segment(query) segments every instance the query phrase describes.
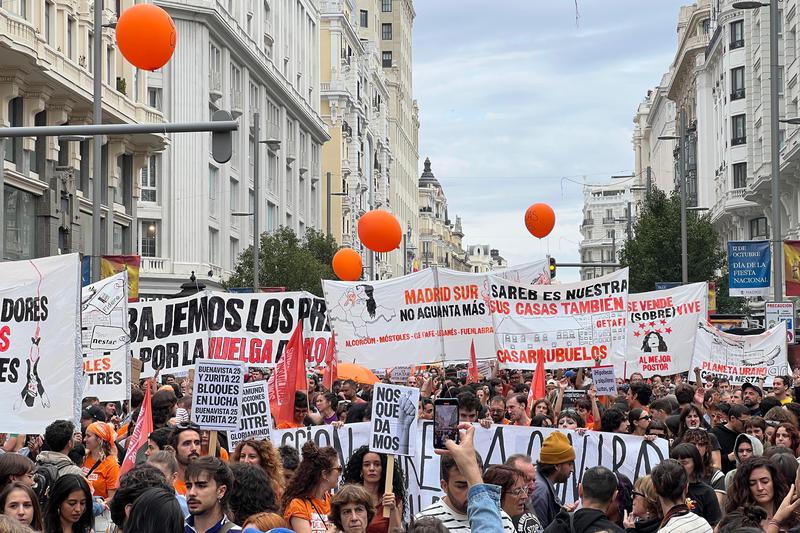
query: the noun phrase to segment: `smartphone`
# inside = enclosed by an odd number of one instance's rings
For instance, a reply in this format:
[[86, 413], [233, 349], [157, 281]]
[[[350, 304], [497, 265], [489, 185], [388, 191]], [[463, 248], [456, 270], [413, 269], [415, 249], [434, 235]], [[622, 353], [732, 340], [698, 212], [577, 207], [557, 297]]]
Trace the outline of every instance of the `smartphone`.
[[435, 449], [446, 449], [445, 442], [448, 439], [452, 440], [457, 443], [459, 442], [459, 435], [458, 426], [459, 422], [458, 401], [456, 398], [440, 398], [435, 400], [434, 405], [434, 429], [433, 444]]

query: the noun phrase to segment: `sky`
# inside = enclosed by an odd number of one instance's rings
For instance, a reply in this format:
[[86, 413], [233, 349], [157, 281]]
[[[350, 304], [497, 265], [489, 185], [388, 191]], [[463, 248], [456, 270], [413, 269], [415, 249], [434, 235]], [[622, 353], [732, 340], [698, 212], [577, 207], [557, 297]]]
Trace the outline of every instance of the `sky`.
[[[413, 92], [420, 105], [419, 173], [427, 156], [447, 198], [450, 218], [461, 216], [466, 244], [489, 244], [513, 265], [539, 259], [548, 253], [561, 262], [578, 262], [584, 183], [603, 183], [613, 175], [631, 174], [635, 164], [632, 144], [633, 116], [648, 90], [656, 86], [671, 64], [677, 45], [676, 24], [680, 5], [692, 3], [687, 0], [416, 0], [413, 36]], [[553, 206], [558, 221], [550, 236], [540, 241], [526, 231], [523, 219], [526, 208], [537, 201]], [[578, 268], [559, 268], [557, 276], [562, 282], [579, 280]]]

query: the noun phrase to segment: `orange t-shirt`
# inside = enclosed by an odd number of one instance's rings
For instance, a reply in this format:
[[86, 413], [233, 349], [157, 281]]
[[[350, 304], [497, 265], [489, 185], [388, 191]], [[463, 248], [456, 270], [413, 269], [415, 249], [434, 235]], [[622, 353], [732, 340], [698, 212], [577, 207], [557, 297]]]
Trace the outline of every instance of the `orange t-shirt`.
[[309, 521], [311, 526], [311, 533], [326, 533], [329, 522], [328, 516], [330, 513], [330, 495], [326, 494], [324, 500], [313, 498], [296, 498], [291, 501], [284, 511], [284, 518], [291, 528], [291, 520], [293, 517]]
[[[118, 485], [120, 468], [115, 457], [108, 456], [86, 477], [92, 488], [93, 495], [107, 499], [109, 490], [115, 490]], [[96, 461], [90, 455], [86, 457], [83, 467], [84, 475], [87, 475], [94, 465]]]
[[178, 478], [176, 478], [173, 484], [173, 486], [177, 494], [183, 495], [185, 496], [187, 489], [185, 483], [182, 479]]

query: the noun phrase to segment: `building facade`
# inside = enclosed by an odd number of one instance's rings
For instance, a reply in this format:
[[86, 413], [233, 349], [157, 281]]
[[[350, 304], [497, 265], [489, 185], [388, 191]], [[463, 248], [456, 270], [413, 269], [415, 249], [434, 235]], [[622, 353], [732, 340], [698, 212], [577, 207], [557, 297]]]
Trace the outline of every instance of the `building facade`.
[[[635, 177], [627, 176], [612, 177], [610, 184], [585, 186], [584, 191], [583, 220], [581, 227], [582, 240], [579, 244], [579, 250], [582, 263], [616, 263], [618, 259], [618, 252], [632, 231], [636, 212], [636, 202], [635, 191], [637, 184]], [[617, 267], [585, 266], [580, 269], [581, 280], [591, 279], [614, 271]]]
[[669, 72], [663, 76], [659, 85], [648, 92], [646, 97], [638, 108], [634, 120], [633, 146], [634, 150], [634, 172], [640, 185], [647, 187], [654, 186], [668, 193], [675, 189], [675, 179], [674, 142], [662, 138], [675, 135], [675, 104], [667, 98], [667, 87], [669, 83]]
[[[272, 0], [256, 3], [208, 0], [156, 0], [173, 17], [179, 37], [174, 57], [162, 70], [147, 75], [147, 94], [152, 104], [162, 110], [169, 122], [206, 121], [216, 110], [229, 110], [241, 125], [233, 135], [233, 156], [227, 164], [218, 164], [210, 157], [210, 133], [177, 134], [163, 154], [151, 158], [142, 174], [143, 193], [137, 206], [143, 235], [138, 247], [142, 257], [140, 292], [153, 296], [174, 293], [193, 271], [212, 289], [229, 275], [241, 251], [252, 243], [254, 234], [286, 226], [300, 234], [322, 225], [320, 171], [321, 145], [330, 138], [320, 115], [320, 23], [319, 2], [308, 0]], [[253, 213], [257, 204], [260, 215], [258, 228], [254, 227]], [[255, 199], [254, 180], [259, 179], [261, 195]], [[255, 175], [255, 152], [258, 150], [259, 172]], [[257, 117], [259, 136], [254, 136]]]
[[419, 243], [419, 267], [423, 268], [432, 267], [443, 267], [460, 271], [468, 272], [473, 271], [468, 261], [467, 252], [463, 249], [462, 242], [464, 236], [460, 217], [456, 217], [454, 221], [449, 216], [447, 200], [442, 187], [432, 172], [430, 159], [426, 158], [424, 165], [424, 170], [419, 180], [419, 222], [420, 226]]
[[[136, 253], [140, 223], [137, 217], [136, 205], [140, 192], [139, 173], [152, 153], [162, 150], [166, 141], [163, 136], [142, 134], [122, 137], [104, 136], [100, 155], [102, 171], [99, 177], [93, 175], [93, 139], [24, 138], [6, 141], [0, 176], [0, 217], [3, 223], [0, 245], [3, 260], [18, 260], [74, 252], [91, 253], [93, 238], [101, 239], [101, 252], [109, 254]], [[106, 28], [97, 33], [93, 27], [93, 2], [86, 0], [18, 0], [0, 3], [0, 52], [2, 73], [0, 77], [0, 127], [92, 124], [93, 80], [95, 73], [102, 76], [103, 123], [162, 123], [163, 115], [148, 105], [144, 76], [124, 59], [116, 48], [113, 30]], [[101, 179], [101, 235], [92, 235], [93, 184], [95, 179]], [[121, 11], [133, 4], [133, 0], [120, 0], [103, 11], [103, 23], [114, 22]], [[94, 58], [93, 48], [95, 38], [102, 39], [102, 57]]]
[[505, 258], [502, 257], [497, 249], [492, 249], [490, 245], [484, 244], [472, 245], [467, 246], [467, 261], [471, 272], [476, 273], [486, 273], [507, 268], [508, 264]]

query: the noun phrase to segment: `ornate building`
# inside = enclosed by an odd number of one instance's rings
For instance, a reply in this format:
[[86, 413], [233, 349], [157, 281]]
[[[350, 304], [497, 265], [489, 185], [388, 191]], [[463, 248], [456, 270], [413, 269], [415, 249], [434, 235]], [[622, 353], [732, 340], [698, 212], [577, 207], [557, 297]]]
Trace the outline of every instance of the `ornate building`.
[[426, 158], [424, 165], [424, 170], [419, 180], [420, 260], [422, 268], [438, 266], [466, 272], [473, 271], [467, 260], [467, 253], [462, 246], [463, 233], [460, 217], [456, 217], [454, 222], [450, 219], [448, 211], [447, 200], [442, 187], [432, 172], [430, 159]]

